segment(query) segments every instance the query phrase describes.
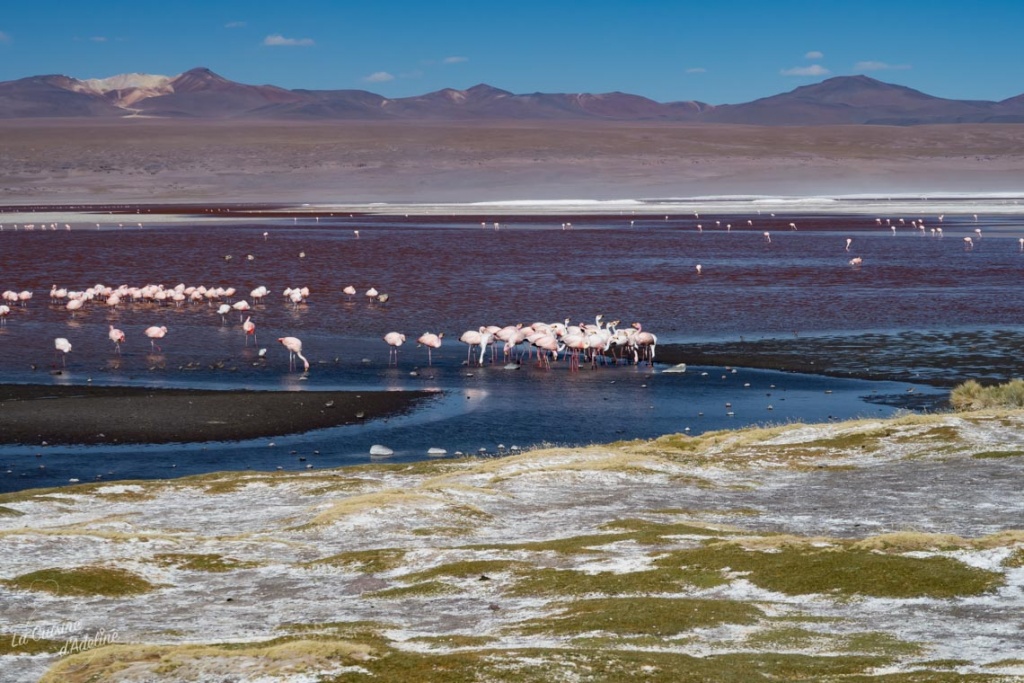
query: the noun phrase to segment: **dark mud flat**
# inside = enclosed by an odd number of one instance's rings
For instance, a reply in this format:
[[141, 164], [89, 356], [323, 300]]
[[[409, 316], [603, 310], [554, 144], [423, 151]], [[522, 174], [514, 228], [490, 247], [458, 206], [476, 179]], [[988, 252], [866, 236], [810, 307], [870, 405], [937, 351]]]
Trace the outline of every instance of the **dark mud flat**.
[[1012, 330], [954, 331], [874, 333], [836, 336], [804, 336], [684, 345], [658, 345], [658, 359], [663, 362], [746, 367], [870, 380], [903, 381], [950, 388], [972, 378], [984, 384], [995, 384], [1024, 376], [1024, 358], [1009, 351], [1024, 347], [1024, 333]]
[[229, 441], [284, 435], [349, 424], [406, 412], [437, 393], [410, 391], [362, 391], [358, 392], [312, 391], [290, 392], [233, 390], [217, 391], [79, 386], [0, 385], [0, 444], [126, 444]]

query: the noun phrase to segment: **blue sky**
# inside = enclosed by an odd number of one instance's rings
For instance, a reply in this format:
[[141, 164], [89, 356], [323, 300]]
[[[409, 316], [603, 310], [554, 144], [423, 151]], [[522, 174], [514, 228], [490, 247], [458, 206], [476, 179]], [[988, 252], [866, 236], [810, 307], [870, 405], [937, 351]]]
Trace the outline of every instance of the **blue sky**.
[[85, 79], [134, 72], [171, 75], [202, 65], [236, 82], [320, 89], [364, 89], [390, 97], [416, 95], [446, 87], [463, 89], [482, 82], [514, 92], [630, 92], [659, 101], [698, 100], [714, 104], [744, 102], [836, 76], [861, 73], [941, 97], [998, 100], [1024, 93], [1024, 1], [780, 0], [699, 2], [518, 0], [506, 2], [364, 0], [360, 2], [316, 0], [266, 1], [42, 0], [5, 3], [0, 16], [0, 81], [54, 72]]

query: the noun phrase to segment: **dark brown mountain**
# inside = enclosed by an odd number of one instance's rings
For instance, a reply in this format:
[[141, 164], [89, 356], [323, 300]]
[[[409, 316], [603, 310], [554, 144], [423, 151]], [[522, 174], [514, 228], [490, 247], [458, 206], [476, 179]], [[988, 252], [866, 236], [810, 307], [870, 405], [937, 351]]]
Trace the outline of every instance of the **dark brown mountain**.
[[953, 100], [934, 97], [907, 87], [886, 83], [861, 75], [848, 77], [835, 77], [816, 84], [799, 87], [792, 91], [742, 104], [718, 106], [701, 119], [710, 122], [767, 125], [876, 124], [885, 125], [914, 125], [934, 123], [949, 123], [986, 122], [1011, 113], [1007, 107], [997, 102]]
[[177, 117], [218, 118], [241, 116], [269, 105], [300, 102], [304, 99], [302, 95], [274, 86], [254, 86], [237, 83], [224, 78], [205, 68], [197, 68], [185, 72], [169, 81], [171, 92], [136, 101], [131, 107], [141, 113], [152, 116]]
[[577, 120], [672, 121], [761, 125], [815, 125], [850, 124], [909, 125], [940, 123], [1024, 122], [1024, 94], [998, 102], [944, 99], [863, 76], [837, 77], [748, 103], [714, 106], [699, 102], [658, 102], [629, 93], [580, 94], [548, 93], [516, 94], [481, 83], [463, 91], [448, 88], [414, 97], [389, 99], [364, 90], [289, 90], [270, 85], [247, 85], [228, 80], [204, 68], [196, 68], [172, 78], [135, 74], [85, 81], [63, 76], [39, 76], [0, 83], [0, 118], [73, 117], [120, 117], [139, 114], [171, 118], [341, 120]]
[[92, 92], [83, 92], [75, 88], [81, 81], [58, 75], [47, 75], [25, 78], [14, 81], [0, 82], [0, 118], [31, 118], [65, 116], [70, 117], [105, 117], [124, 116], [126, 111]]

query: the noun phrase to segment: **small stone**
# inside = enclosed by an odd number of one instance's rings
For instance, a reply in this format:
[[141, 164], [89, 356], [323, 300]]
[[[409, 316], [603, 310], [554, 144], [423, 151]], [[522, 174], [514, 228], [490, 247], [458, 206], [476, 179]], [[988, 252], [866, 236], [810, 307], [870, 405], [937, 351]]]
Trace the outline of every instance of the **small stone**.
[[375, 444], [371, 446], [369, 451], [370, 455], [375, 456], [390, 456], [394, 454], [393, 450], [383, 445]]

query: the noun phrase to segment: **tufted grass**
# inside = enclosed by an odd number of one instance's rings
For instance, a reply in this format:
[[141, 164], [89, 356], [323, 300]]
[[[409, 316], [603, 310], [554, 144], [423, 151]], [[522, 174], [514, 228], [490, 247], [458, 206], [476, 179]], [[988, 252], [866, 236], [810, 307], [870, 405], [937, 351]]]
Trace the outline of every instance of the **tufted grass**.
[[51, 593], [60, 596], [95, 596], [118, 597], [142, 594], [155, 590], [158, 586], [147, 581], [140, 576], [124, 569], [94, 566], [85, 566], [73, 568], [51, 568], [28, 573], [2, 582], [10, 588]]

